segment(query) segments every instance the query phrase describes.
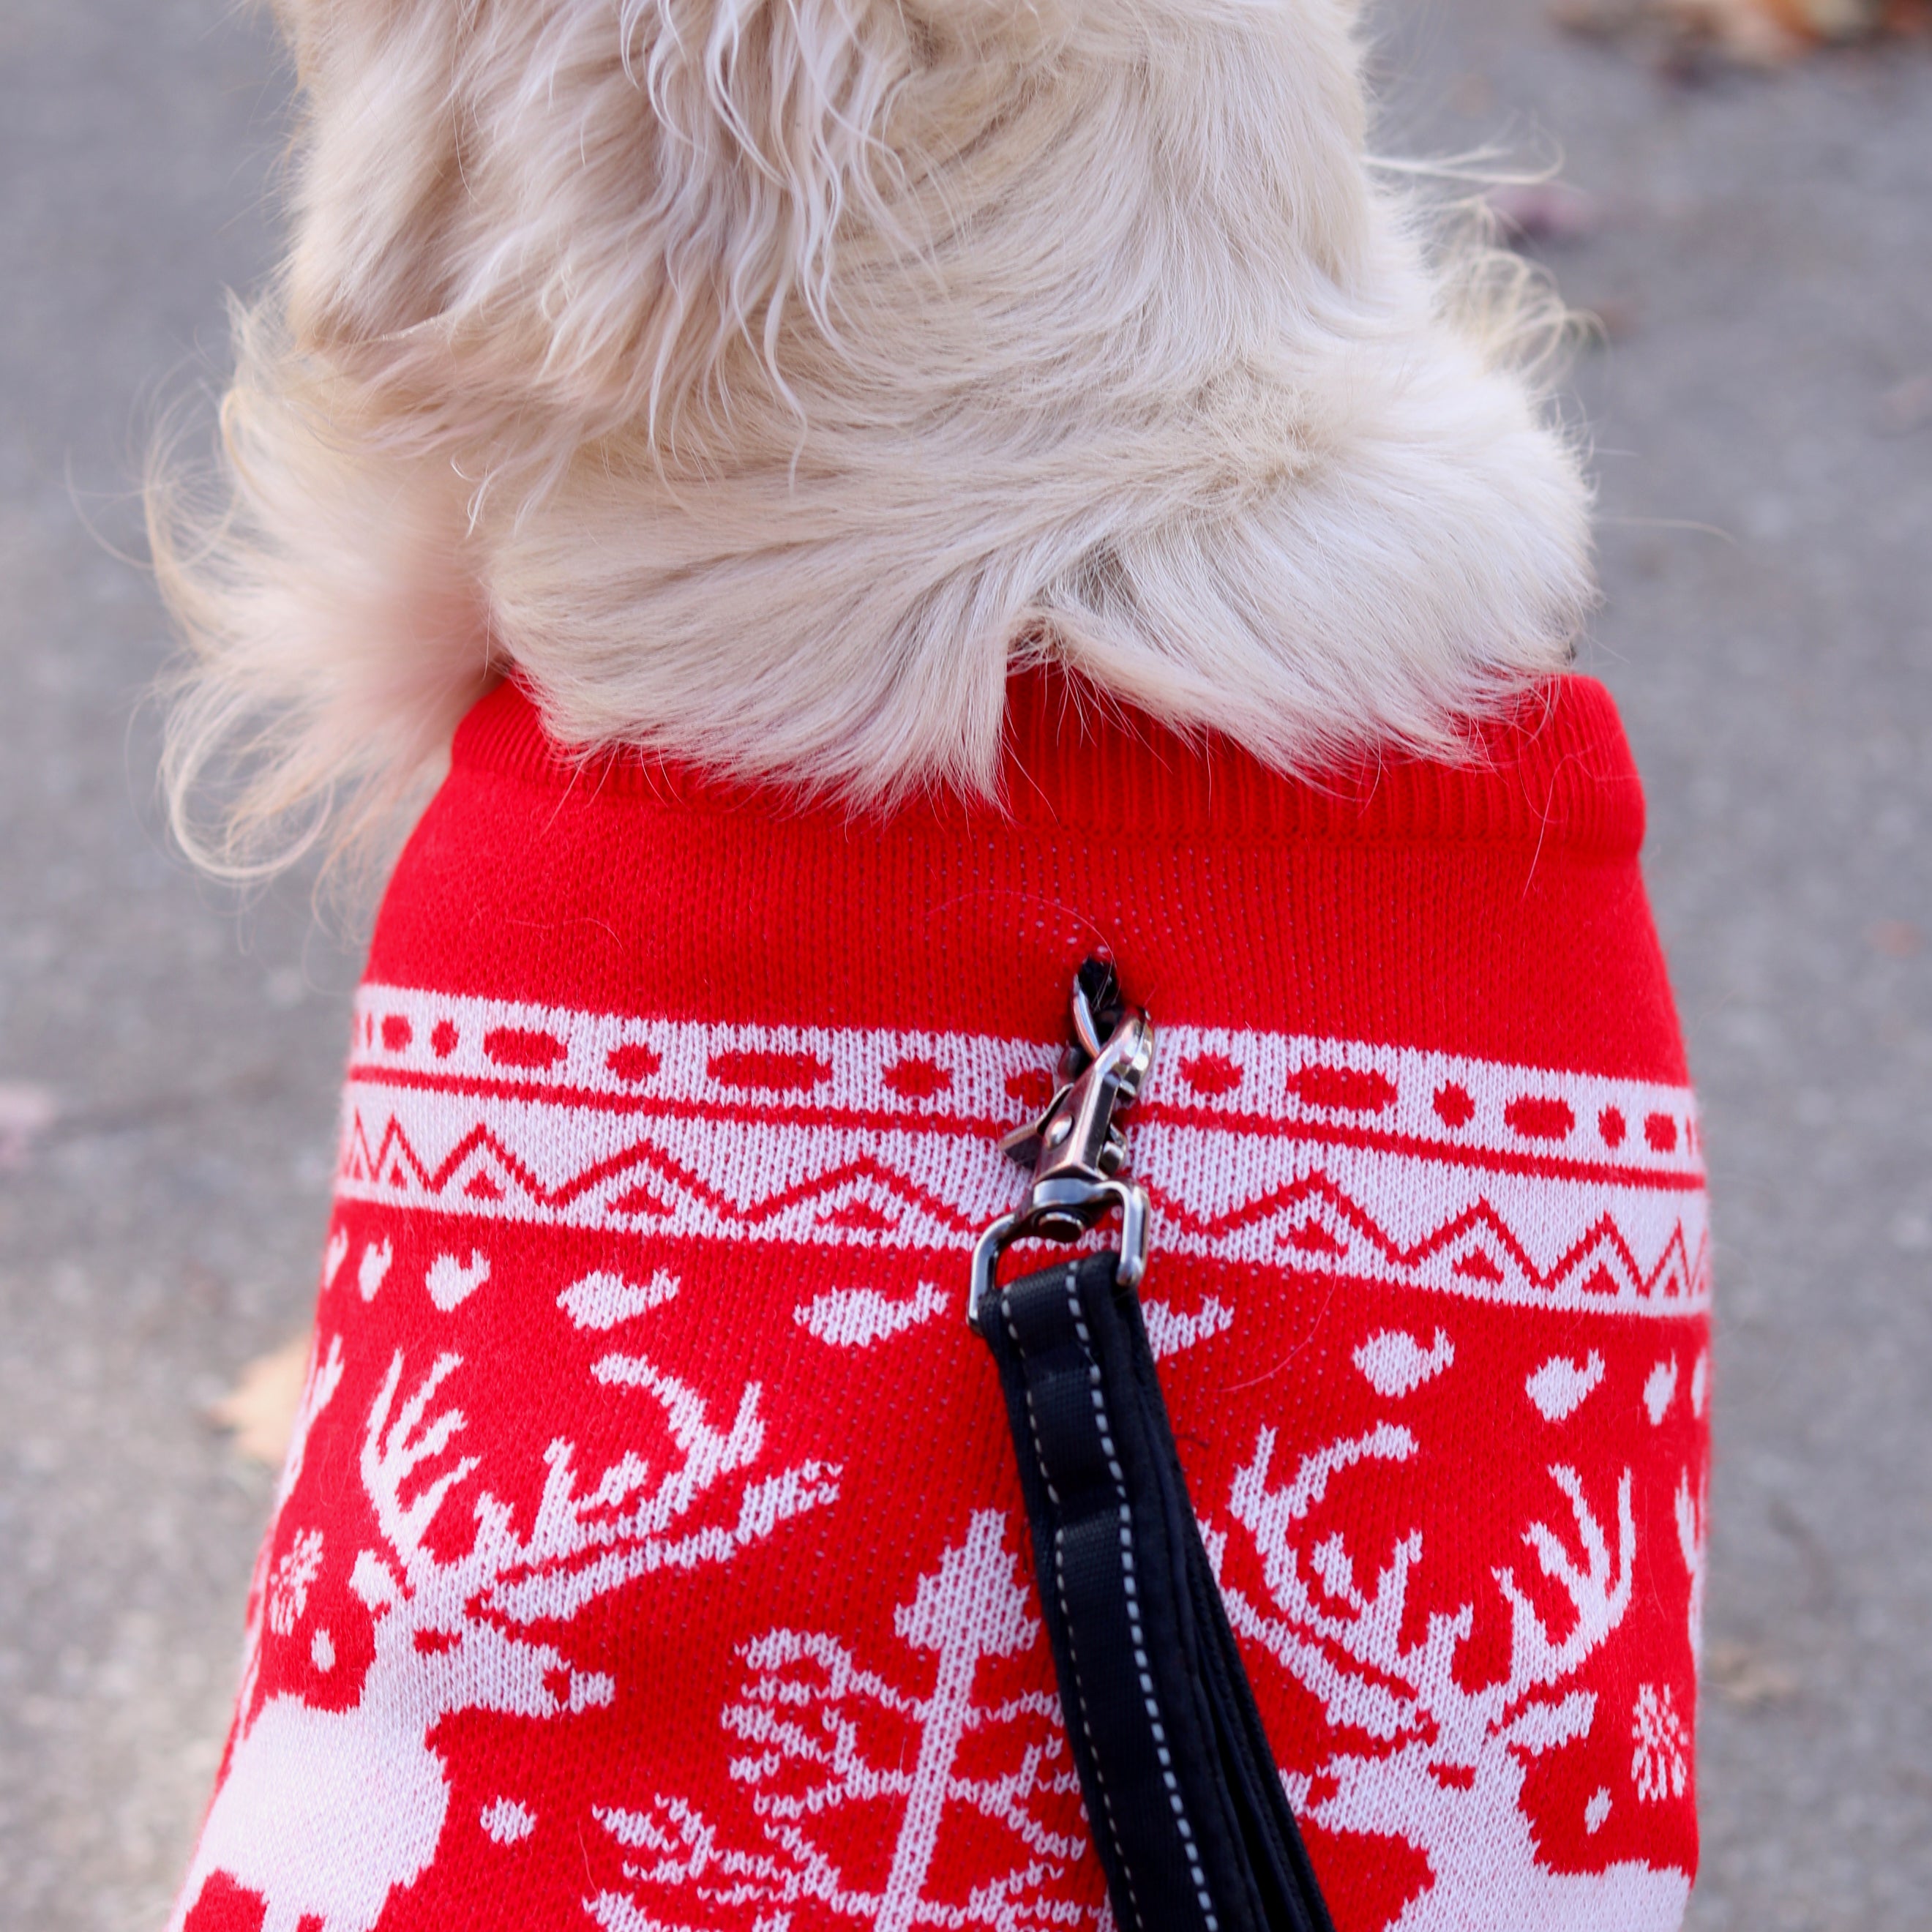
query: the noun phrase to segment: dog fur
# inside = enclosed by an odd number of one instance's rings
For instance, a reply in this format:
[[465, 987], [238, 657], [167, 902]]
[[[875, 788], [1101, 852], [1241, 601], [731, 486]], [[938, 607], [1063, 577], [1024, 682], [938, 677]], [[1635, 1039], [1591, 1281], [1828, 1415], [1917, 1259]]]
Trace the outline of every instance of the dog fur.
[[[1344, 0], [285, 0], [301, 94], [290, 254], [264, 299], [240, 313], [213, 494], [161, 466], [150, 497], [155, 557], [193, 653], [174, 697], [166, 780], [185, 842], [231, 870], [355, 836], [381, 818], [490, 680], [514, 668], [567, 743], [635, 746], [873, 802], [932, 784], [984, 794], [994, 784], [1008, 668], [1048, 657], [1174, 725], [1222, 731], [1283, 770], [1388, 747], [1455, 756], [1461, 727], [1565, 663], [1590, 597], [1587, 494], [1574, 445], [1549, 423], [1531, 363], [1555, 312], [1547, 292], [1426, 210], [1414, 177], [1370, 161], [1358, 10]], [[199, 828], [190, 800], [226, 772], [218, 824]]]

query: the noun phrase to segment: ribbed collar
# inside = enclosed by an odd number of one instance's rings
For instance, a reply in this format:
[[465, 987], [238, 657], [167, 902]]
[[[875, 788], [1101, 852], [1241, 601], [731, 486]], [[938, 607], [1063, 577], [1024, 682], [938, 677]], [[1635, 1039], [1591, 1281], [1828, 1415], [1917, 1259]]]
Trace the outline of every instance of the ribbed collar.
[[[1147, 716], [1084, 694], [1059, 673], [1032, 670], [1010, 680], [1001, 806], [928, 796], [897, 808], [959, 826], [998, 824], [1144, 838], [1216, 837], [1237, 840], [1529, 841], [1616, 855], [1636, 852], [1645, 830], [1642, 789], [1612, 699], [1600, 682], [1579, 675], [1552, 680], [1528, 696], [1512, 718], [1472, 728], [1468, 759], [1450, 764], [1403, 758], [1340, 767], [1317, 780], [1283, 778], [1222, 739], [1188, 742]], [[675, 810], [852, 817], [839, 802], [804, 800], [783, 788], [719, 778], [670, 759], [632, 751], [577, 754], [548, 736], [532, 694], [514, 680], [500, 686], [474, 706], [455, 737], [454, 762], [602, 802], [636, 801]]]

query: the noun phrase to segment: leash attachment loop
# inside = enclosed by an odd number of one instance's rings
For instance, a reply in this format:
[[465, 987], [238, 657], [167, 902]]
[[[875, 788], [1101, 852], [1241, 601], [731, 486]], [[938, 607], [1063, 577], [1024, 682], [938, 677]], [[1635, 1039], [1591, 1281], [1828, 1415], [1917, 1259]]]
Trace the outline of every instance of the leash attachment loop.
[[1024, 1203], [986, 1228], [974, 1250], [967, 1314], [969, 1325], [980, 1333], [982, 1304], [994, 1288], [998, 1261], [1007, 1246], [1023, 1238], [1073, 1242], [1117, 1209], [1122, 1220], [1118, 1277], [1124, 1288], [1136, 1288], [1144, 1271], [1148, 1246], [1149, 1205], [1145, 1190], [1126, 1174], [1125, 1136], [1114, 1116], [1136, 1099], [1151, 1064], [1156, 1035], [1146, 1012], [1124, 1002], [1112, 967], [1089, 958], [1076, 975], [1071, 1001], [1074, 1042], [1067, 1050], [1054, 1095], [1038, 1119], [1005, 1136], [1001, 1150], [1034, 1173]]

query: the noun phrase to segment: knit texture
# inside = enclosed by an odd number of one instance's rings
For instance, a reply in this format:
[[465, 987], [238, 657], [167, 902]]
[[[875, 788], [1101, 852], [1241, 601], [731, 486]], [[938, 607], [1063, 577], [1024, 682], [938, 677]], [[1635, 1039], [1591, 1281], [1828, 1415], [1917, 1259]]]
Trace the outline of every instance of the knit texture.
[[1396, 763], [1306, 785], [1096, 706], [1042, 674], [1013, 682], [1003, 811], [936, 800], [870, 818], [630, 758], [569, 758], [513, 686], [478, 706], [389, 890], [358, 1002], [312, 1371], [250, 1605], [248, 1668], [225, 1763], [176, 1922], [196, 1932], [602, 1927], [607, 1932], [1099, 1928], [1111, 1922], [1060, 1723], [997, 1376], [962, 1318], [968, 1249], [1023, 1184], [995, 1143], [1048, 1094], [1074, 964], [1103, 951], [1160, 1030], [1128, 1147], [1155, 1208], [1144, 1305], [1188, 1480], [1272, 1744], [1340, 1932], [1672, 1932], [1696, 1860], [1691, 1742], [1707, 1471], [1708, 1246], [1696, 1112], [1639, 869], [1642, 795], [1609, 697], [1588, 680], [1561, 680], [1456, 767]]

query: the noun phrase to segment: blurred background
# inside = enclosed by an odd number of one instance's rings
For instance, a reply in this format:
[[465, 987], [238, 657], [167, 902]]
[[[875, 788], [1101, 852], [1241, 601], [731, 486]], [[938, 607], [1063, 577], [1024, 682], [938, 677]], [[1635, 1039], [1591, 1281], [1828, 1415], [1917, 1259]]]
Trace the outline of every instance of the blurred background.
[[[1750, 71], [1645, 2], [1387, 0], [1376, 16], [1386, 149], [1561, 158], [1564, 188], [1505, 197], [1522, 240], [1603, 328], [1574, 379], [1601, 484], [1604, 603], [1585, 662], [1616, 692], [1650, 790], [1648, 872], [1703, 1098], [1720, 1239], [1715, 1522], [1700, 1766], [1706, 1865], [1690, 1915], [1697, 1932], [1924, 1932], [1932, 1864], [1932, 42], [1910, 34]], [[47, 1932], [159, 1928], [216, 1762], [238, 1661], [244, 1588], [272, 1480], [208, 1415], [242, 1370], [304, 1324], [323, 1227], [356, 941], [316, 921], [302, 879], [244, 902], [192, 877], [156, 828], [152, 683], [169, 646], [141, 555], [134, 478], [155, 402], [220, 370], [224, 287], [249, 288], [267, 263], [286, 92], [263, 20], [219, 0], [7, 0], [0, 11], [0, 1924]]]

